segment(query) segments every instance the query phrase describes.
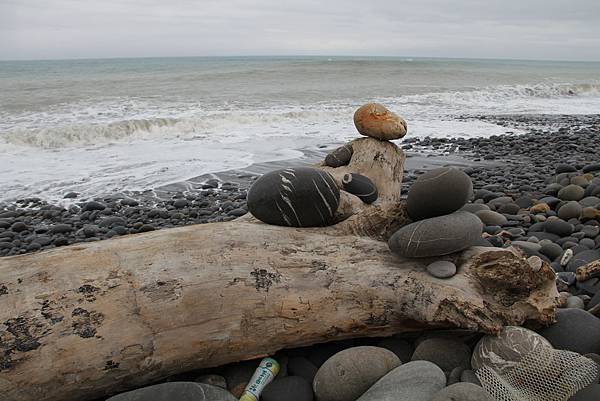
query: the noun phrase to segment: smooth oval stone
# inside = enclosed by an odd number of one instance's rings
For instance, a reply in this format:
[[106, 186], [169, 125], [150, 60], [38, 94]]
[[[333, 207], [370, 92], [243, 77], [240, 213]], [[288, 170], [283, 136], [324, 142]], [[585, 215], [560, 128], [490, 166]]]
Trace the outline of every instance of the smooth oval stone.
[[587, 196], [579, 201], [578, 203], [583, 207], [596, 207], [599, 203], [600, 205], [600, 199], [596, 196]]
[[558, 309], [556, 312], [556, 323], [539, 331], [540, 334], [544, 337], [557, 349], [568, 350], [582, 354], [591, 353], [600, 353], [600, 320], [585, 310], [574, 309]]
[[396, 337], [389, 337], [391, 338], [386, 338], [380, 341], [377, 346], [385, 348], [395, 353], [403, 363], [410, 361], [411, 356], [414, 351], [414, 346], [409, 342], [404, 339]]
[[342, 401], [355, 400], [359, 397], [384, 375], [401, 364], [399, 358], [392, 352], [384, 348], [369, 346], [361, 346], [347, 349], [337, 353], [327, 360], [318, 370], [313, 383], [313, 390], [318, 401]]
[[467, 345], [460, 341], [454, 339], [441, 337], [433, 337], [421, 341], [415, 349], [411, 361], [424, 360], [434, 363], [446, 373], [450, 373], [454, 368], [459, 367], [466, 369], [470, 369], [471, 350]]
[[432, 397], [429, 401], [493, 401], [493, 400], [482, 387], [474, 384], [461, 382], [449, 386], [441, 390]]
[[299, 167], [272, 171], [259, 178], [252, 186], [248, 192], [247, 201], [248, 208], [254, 217], [268, 224], [298, 227], [310, 227], [331, 225], [334, 221], [334, 216], [339, 204], [340, 192], [333, 178], [329, 173], [311, 167]]
[[492, 225], [497, 226], [502, 226], [508, 222], [507, 218], [503, 215], [497, 212], [490, 210], [482, 210], [475, 213], [477, 215], [484, 225], [488, 226]]
[[318, 368], [311, 362], [307, 359], [299, 356], [290, 358], [288, 365], [288, 370], [290, 375], [303, 377], [310, 383], [312, 383], [317, 372]]
[[221, 388], [207, 384], [190, 382], [169, 382], [150, 386], [119, 394], [106, 400], [109, 401], [173, 401], [177, 400], [196, 401], [238, 401], [232, 394]]
[[455, 264], [449, 261], [437, 261], [428, 265], [426, 269], [433, 276], [437, 278], [449, 278], [455, 275], [457, 271], [457, 268]]
[[552, 260], [554, 260], [561, 256], [563, 251], [562, 247], [554, 243], [551, 242], [542, 244], [539, 252], [545, 255]]
[[566, 304], [566, 308], [572, 308], [583, 309], [585, 308], [584, 301], [579, 297], [575, 296], [571, 296], [567, 298]]
[[579, 218], [582, 211], [582, 207], [579, 202], [575, 201], [569, 201], [558, 209], [558, 215], [561, 219], [566, 220], [573, 218]]
[[383, 105], [376, 103], [370, 103], [364, 105], [357, 109], [354, 115], [354, 123], [358, 131], [362, 135], [367, 136], [381, 140], [390, 140], [399, 139], [405, 136], [407, 131], [407, 124], [401, 117], [390, 111]]
[[427, 361], [414, 361], [397, 367], [383, 377], [363, 394], [357, 401], [429, 401], [432, 396], [445, 387], [446, 381], [446, 377], [443, 371], [439, 367], [432, 363]]
[[407, 210], [410, 217], [414, 220], [419, 220], [427, 218], [449, 214], [463, 207], [472, 195], [473, 185], [470, 177], [462, 171], [453, 167], [445, 167], [429, 171], [419, 176], [409, 189], [407, 200]]
[[558, 197], [562, 200], [571, 201], [579, 201], [584, 197], [585, 191], [583, 188], [577, 185], [570, 184], [561, 189], [558, 193]]
[[378, 196], [378, 192], [377, 188], [373, 182], [367, 177], [363, 175], [354, 173], [350, 174], [345, 174], [342, 180], [343, 187], [346, 191], [360, 198], [363, 202], [368, 204], [372, 203], [376, 200]]
[[502, 329], [498, 336], [487, 335], [482, 338], [475, 347], [471, 360], [471, 364], [474, 370], [481, 369], [484, 365], [499, 373], [502, 373], [516, 365], [525, 355], [539, 347], [551, 347], [551, 344], [542, 336], [530, 330], [516, 326], [507, 326]]
[[325, 165], [336, 168], [343, 166], [348, 165], [351, 159], [353, 154], [353, 148], [349, 145], [345, 145], [336, 149], [330, 153], [325, 157]]
[[280, 401], [284, 400], [289, 401], [311, 401], [314, 399], [311, 384], [301, 377], [297, 376], [288, 376], [276, 380], [267, 385], [264, 389], [260, 397], [260, 400], [265, 401]]
[[582, 171], [584, 172], [582, 173], [587, 173], [595, 171], [600, 171], [600, 163], [592, 163], [594, 164], [589, 164], [583, 167]]
[[561, 237], [566, 237], [572, 234], [574, 230], [574, 226], [561, 219], [552, 219], [554, 220], [549, 220], [544, 223], [544, 227], [546, 232], [551, 233], [557, 235]]
[[600, 259], [600, 250], [586, 250], [574, 255], [568, 262], [566, 270], [572, 272], [576, 272], [577, 268], [594, 261]]
[[578, 170], [573, 166], [568, 164], [560, 163], [562, 164], [558, 164], [555, 169], [555, 173], [558, 175], [559, 174], [566, 173], [575, 172]]
[[488, 206], [484, 204], [472, 203], [468, 203], [464, 205], [458, 210], [462, 211], [466, 211], [471, 213], [475, 213], [482, 210], [490, 210], [489, 206]]
[[406, 225], [391, 236], [388, 242], [389, 247], [393, 252], [406, 257], [427, 257], [444, 255], [460, 251], [470, 247], [477, 243], [481, 237], [483, 225], [478, 217], [468, 212], [456, 212], [448, 215], [431, 218]]

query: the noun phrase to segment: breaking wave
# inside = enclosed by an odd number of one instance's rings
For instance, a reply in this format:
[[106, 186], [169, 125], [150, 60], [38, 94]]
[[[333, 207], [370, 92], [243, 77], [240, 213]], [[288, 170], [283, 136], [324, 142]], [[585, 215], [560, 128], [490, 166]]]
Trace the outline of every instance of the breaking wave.
[[[103, 121], [89, 117], [82, 121], [72, 122], [73, 114], [78, 108], [91, 106], [71, 104], [56, 114], [48, 126], [44, 126], [45, 115], [2, 116], [6, 129], [0, 133], [0, 143], [11, 145], [48, 149], [89, 146], [149, 139], [192, 139], [205, 138], [210, 141], [235, 141], [235, 137], [262, 136], [291, 134], [302, 136], [317, 131], [327, 132], [352, 129], [351, 116], [358, 105], [354, 99], [344, 102], [258, 109], [240, 109], [220, 110], [214, 106], [212, 110], [201, 109], [196, 104], [193, 109], [185, 105], [154, 105], [144, 110], [143, 117], [122, 115], [119, 121]], [[490, 113], [569, 113], [568, 103], [579, 98], [581, 104], [576, 104], [578, 113], [597, 113], [600, 102], [600, 84], [595, 83], [579, 84], [550, 84], [499, 86], [458, 91], [444, 91], [377, 99], [385, 103], [411, 121], [427, 118], [446, 118], [458, 115]], [[175, 117], [162, 118], [144, 117], [150, 115], [160, 115], [166, 111]], [[172, 110], [180, 110], [179, 115]]]

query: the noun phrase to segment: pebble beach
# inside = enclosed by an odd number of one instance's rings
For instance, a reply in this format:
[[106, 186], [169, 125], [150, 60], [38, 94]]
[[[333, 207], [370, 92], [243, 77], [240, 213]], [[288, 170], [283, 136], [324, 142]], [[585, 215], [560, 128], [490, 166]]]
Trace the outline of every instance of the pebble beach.
[[[55, 262], [70, 249], [101, 253], [104, 244], [117, 255], [131, 243], [152, 249], [153, 239], [163, 245], [171, 228], [223, 227], [228, 246], [215, 245], [218, 255], [183, 252], [185, 258], [213, 259], [227, 270], [228, 247], [245, 249], [247, 233], [278, 232], [277, 241], [262, 241], [276, 249], [273, 258], [251, 260], [250, 279], [236, 277], [205, 293], [248, 290], [260, 298], [254, 308], [267, 311], [279, 286], [289, 290], [275, 260], [298, 252], [304, 227], [351, 238], [350, 254], [358, 250], [358, 240], [370, 241], [366, 253], [379, 249], [369, 268], [394, 261], [394, 283], [376, 281], [352, 259], [346, 264], [367, 280], [342, 291], [342, 306], [349, 295], [358, 299], [358, 309], [375, 310], [385, 297], [357, 292], [410, 293], [405, 302], [392, 302], [349, 328], [332, 325], [325, 334], [319, 332], [339, 310], [324, 312], [315, 337], [326, 342], [297, 339], [303, 328], [294, 327], [288, 344], [265, 351], [239, 337], [238, 326], [247, 334], [248, 321], [273, 318], [255, 313], [228, 324], [209, 326], [194, 321], [200, 299], [208, 322], [226, 320], [238, 306], [221, 301], [221, 311], [192, 291], [181, 297], [187, 279], [164, 247], [149, 256], [138, 270], [135, 250], [127, 261], [136, 267], [120, 277], [122, 258], [106, 280], [93, 278], [96, 266], [81, 267], [81, 254], [71, 254], [75, 287], [31, 295], [26, 312], [0, 320], [0, 390], [21, 363], [46, 352], [63, 352], [62, 340], [102, 347], [116, 340], [105, 333], [142, 322], [152, 350], [142, 363], [132, 362], [128, 349], [90, 356], [97, 365], [80, 376], [68, 374], [65, 389], [93, 401], [599, 401], [600, 392], [600, 119], [595, 69], [584, 63], [498, 61], [293, 58], [158, 59], [7, 64], [10, 78], [0, 83], [20, 101], [0, 103], [0, 187], [0, 267], [11, 274], [0, 275], [0, 302], [8, 298], [8, 310], [16, 314], [22, 289], [40, 279], [43, 290], [61, 279], [21, 277], [21, 259], [45, 262], [44, 255], [59, 255], [48, 264], [63, 272]], [[203, 343], [206, 330], [227, 355], [200, 355], [201, 363], [181, 357], [174, 365], [169, 353], [169, 332], [181, 330], [181, 339], [200, 326], [191, 348]], [[304, 259], [283, 259], [299, 269], [312, 266], [299, 287], [320, 286], [316, 275], [335, 275], [337, 270], [316, 259], [319, 249]], [[51, 88], [55, 74], [72, 83], [47, 103], [20, 90], [22, 84]], [[305, 304], [300, 293], [299, 305], [285, 299], [275, 316], [306, 325], [315, 315], [295, 315]], [[204, 281], [212, 262], [199, 266], [183, 260], [191, 275]], [[131, 316], [110, 327], [122, 304], [135, 304]], [[99, 93], [76, 75], [103, 80], [107, 93]], [[134, 300], [102, 301], [126, 287]], [[102, 387], [96, 395], [72, 384], [80, 380]], [[289, 249], [278, 249], [288, 228], [296, 230]], [[374, 101], [356, 109], [356, 89]], [[148, 323], [164, 303], [166, 312], [156, 315], [164, 332]], [[371, 80], [349, 79], [359, 68], [364, 76], [382, 76]], [[231, 258], [244, 269], [250, 252]], [[228, 72], [230, 89], [220, 88], [222, 70]], [[395, 323], [401, 329], [390, 336], [380, 336]], [[158, 97], [151, 88], [161, 82], [166, 91]], [[136, 342], [131, 355], [148, 350]], [[150, 277], [145, 286], [134, 270]], [[314, 82], [316, 90], [308, 90], [302, 82]], [[114, 387], [107, 388], [106, 378], [115, 378]], [[85, 262], [97, 264], [93, 253]], [[332, 240], [337, 255], [341, 245]]]

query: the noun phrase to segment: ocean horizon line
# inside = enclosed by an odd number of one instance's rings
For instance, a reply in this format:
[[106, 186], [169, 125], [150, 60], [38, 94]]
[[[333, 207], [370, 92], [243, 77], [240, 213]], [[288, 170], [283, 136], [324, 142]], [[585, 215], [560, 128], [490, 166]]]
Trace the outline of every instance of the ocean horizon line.
[[455, 57], [392, 55], [327, 55], [313, 54], [281, 55], [273, 54], [271, 55], [205, 55], [183, 56], [143, 56], [121, 57], [86, 57], [64, 58], [42, 58], [4, 59], [0, 58], [0, 63], [29, 62], [47, 62], [80, 61], [127, 60], [192, 59], [221, 60], [254, 59], [327, 59], [378, 60], [394, 60], [411, 61], [415, 60], [428, 61], [436, 60], [459, 61], [486, 61], [509, 62], [555, 63], [594, 64], [600, 63], [600, 59], [596, 60], [548, 59], [495, 58], [491, 57]]

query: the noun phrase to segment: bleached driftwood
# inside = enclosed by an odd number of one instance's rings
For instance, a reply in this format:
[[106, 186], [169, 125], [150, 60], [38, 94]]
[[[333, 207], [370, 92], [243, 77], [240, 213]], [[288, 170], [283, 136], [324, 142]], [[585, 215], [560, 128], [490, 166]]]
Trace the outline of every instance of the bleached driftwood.
[[[348, 219], [332, 227], [303, 229], [272, 226], [245, 220], [184, 227], [65, 247], [40, 253], [0, 259], [0, 394], [2, 400], [39, 401], [87, 400], [143, 385], [179, 372], [268, 355], [280, 349], [354, 337], [391, 335], [398, 332], [435, 328], [462, 328], [494, 334], [504, 325], [545, 324], [553, 319], [555, 290], [554, 275], [548, 265], [532, 266], [513, 249], [475, 248], [447, 257], [458, 263], [458, 275], [443, 281], [427, 275], [424, 268], [431, 260], [398, 258], [391, 253], [383, 239], [393, 227], [407, 221], [399, 197], [403, 156], [392, 144], [365, 139], [353, 142], [361, 155], [349, 169], [369, 175], [380, 187], [381, 199], [373, 205], [356, 204], [349, 195]], [[379, 168], [382, 175], [373, 174]]]

